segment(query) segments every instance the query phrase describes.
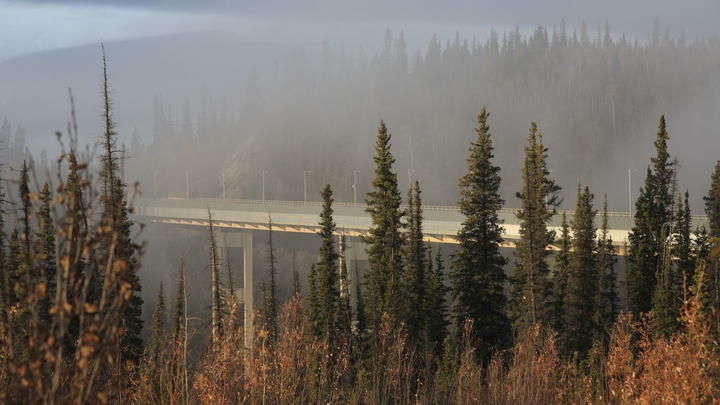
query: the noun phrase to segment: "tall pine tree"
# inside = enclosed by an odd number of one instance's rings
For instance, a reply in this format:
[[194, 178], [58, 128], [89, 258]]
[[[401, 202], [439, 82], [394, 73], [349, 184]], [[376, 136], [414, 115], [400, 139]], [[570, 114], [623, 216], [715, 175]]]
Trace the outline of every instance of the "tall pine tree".
[[548, 247], [553, 241], [555, 236], [554, 231], [548, 230], [547, 224], [555, 213], [560, 201], [557, 193], [561, 188], [550, 178], [546, 163], [547, 151], [542, 142], [542, 134], [538, 132], [536, 124], [532, 121], [525, 153], [525, 159], [523, 169], [523, 189], [515, 195], [522, 201], [522, 208], [517, 214], [520, 224], [520, 239], [517, 244], [515, 254], [518, 259], [514, 268], [514, 274], [511, 279], [510, 316], [515, 333], [521, 337], [533, 324], [550, 325], [550, 305], [551, 283], [549, 279], [549, 266], [546, 259], [549, 253]]
[[122, 297], [121, 324], [123, 332], [119, 340], [120, 359], [137, 365], [143, 352], [143, 341], [141, 335], [143, 327], [142, 314], [143, 301], [139, 294], [141, 290], [137, 273], [136, 246], [131, 242], [130, 231], [133, 224], [129, 219], [127, 203], [124, 198], [126, 186], [122, 181], [120, 173], [120, 152], [117, 148], [117, 138], [116, 125], [113, 115], [105, 51], [103, 46], [103, 62], [102, 105], [103, 132], [101, 139], [102, 152], [99, 156], [101, 166], [102, 218], [100, 229], [102, 257], [112, 259], [111, 265], [106, 269], [102, 260], [98, 261], [100, 268], [99, 275], [113, 282], [110, 293]]
[[321, 228], [318, 232], [322, 240], [318, 253], [318, 261], [311, 270], [313, 278], [309, 281], [312, 297], [309, 301], [308, 309], [312, 332], [314, 336], [321, 339], [326, 338], [334, 339], [336, 334], [335, 323], [340, 297], [338, 271], [338, 255], [335, 245], [334, 234], [336, 230], [336, 225], [334, 221], [332, 205], [333, 201], [331, 188], [328, 183], [320, 193], [323, 201], [319, 224]]
[[376, 153], [374, 160], [376, 164], [375, 177], [372, 183], [373, 189], [367, 193], [366, 204], [366, 212], [370, 214], [372, 224], [366, 236], [361, 237], [362, 242], [369, 246], [367, 250], [369, 264], [369, 268], [364, 275], [364, 288], [365, 314], [370, 339], [378, 332], [384, 312], [388, 314], [392, 322], [396, 324], [401, 321], [403, 268], [402, 255], [404, 240], [401, 232], [403, 212], [400, 207], [401, 203], [401, 196], [398, 186], [397, 174], [392, 172], [392, 165], [395, 161], [390, 151], [390, 143], [391, 137], [383, 121], [380, 121], [375, 149]]
[[592, 340], [595, 334], [594, 313], [596, 305], [595, 297], [598, 290], [598, 273], [596, 265], [595, 244], [596, 229], [594, 223], [596, 211], [593, 207], [594, 196], [587, 186], [583, 189], [578, 183], [576, 209], [571, 225], [573, 235], [572, 242], [572, 251], [570, 255], [570, 269], [567, 282], [567, 290], [565, 296], [565, 320], [564, 324], [567, 332], [567, 354], [578, 353], [583, 358], [592, 345]]
[[504, 204], [499, 192], [501, 179], [499, 173], [501, 169], [493, 164], [493, 148], [487, 120], [489, 115], [484, 106], [478, 118], [477, 141], [471, 142], [470, 155], [467, 160], [469, 170], [459, 181], [461, 199], [458, 204], [461, 212], [465, 218], [456, 238], [461, 246], [452, 258], [450, 278], [452, 284], [453, 304], [454, 340], [459, 341], [462, 333], [462, 326], [467, 318], [473, 321], [472, 338], [480, 341], [487, 349], [508, 347], [510, 340], [510, 324], [506, 312], [507, 298], [504, 292], [507, 277], [503, 268], [507, 263], [507, 259], [500, 254], [500, 245], [503, 241], [502, 234], [504, 230], [498, 217], [498, 213]]
[[629, 285], [629, 310], [636, 314], [648, 312], [653, 308], [653, 298], [659, 278], [670, 282], [670, 274], [664, 274], [672, 270], [667, 264], [669, 259], [669, 243], [674, 217], [674, 199], [676, 172], [676, 162], [671, 159], [667, 149], [668, 135], [664, 116], [660, 116], [655, 142], [656, 156], [651, 159], [651, 167], [648, 167], [645, 184], [641, 191], [636, 206], [635, 224], [629, 236], [630, 245], [628, 255], [630, 264]]
[[406, 325], [408, 336], [415, 344], [421, 343], [425, 323], [426, 312], [422, 305], [417, 305], [425, 299], [426, 289], [426, 247], [423, 237], [422, 222], [423, 218], [419, 184], [417, 179], [414, 184], [414, 188], [409, 190], [408, 195], [407, 228], [404, 250], [405, 272], [404, 282], [405, 292], [404, 300], [406, 304], [405, 313]]
[[[711, 183], [708, 195], [703, 197], [705, 204], [705, 211], [708, 217], [708, 221], [707, 238], [716, 238], [720, 237], [720, 159], [716, 164], [715, 168], [711, 176]], [[709, 263], [707, 267], [708, 271], [708, 294], [709, 305], [715, 310], [720, 309], [720, 259], [717, 258]], [[716, 331], [720, 330], [720, 318], [714, 322], [714, 328]], [[703, 257], [703, 261], [705, 255], [698, 255]]]
[[597, 242], [598, 291], [595, 293], [596, 299], [596, 306], [594, 318], [596, 326], [595, 334], [597, 339], [601, 339], [607, 341], [609, 337], [608, 333], [620, 312], [619, 305], [619, 296], [617, 288], [617, 273], [615, 267], [617, 263], [617, 257], [612, 239], [609, 233], [609, 218], [607, 208], [607, 196], [605, 196], [601, 221], [600, 231]]
[[448, 310], [446, 297], [450, 289], [445, 284], [445, 279], [443, 259], [440, 244], [438, 247], [433, 263], [432, 248], [429, 242], [427, 248], [425, 294], [422, 304], [423, 309], [425, 313], [425, 319], [423, 344], [425, 348], [433, 351], [437, 355], [442, 354], [442, 344], [446, 337], [448, 324], [447, 315]]
[[557, 241], [559, 250], [555, 257], [555, 267], [553, 277], [554, 284], [553, 289], [552, 325], [557, 335], [557, 342], [562, 349], [568, 346], [567, 336], [565, 302], [567, 293], [569, 276], [570, 272], [572, 239], [570, 233], [570, 226], [565, 212], [563, 211], [560, 237]]

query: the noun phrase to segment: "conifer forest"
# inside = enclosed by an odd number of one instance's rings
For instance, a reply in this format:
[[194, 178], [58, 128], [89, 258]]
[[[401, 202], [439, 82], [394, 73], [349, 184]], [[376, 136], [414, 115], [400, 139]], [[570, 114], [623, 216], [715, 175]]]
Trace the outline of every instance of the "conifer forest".
[[[646, 42], [612, 31], [610, 25], [568, 27], [565, 21], [529, 32], [491, 29], [486, 38], [429, 38], [426, 47], [410, 48], [402, 30], [384, 30], [379, 49], [335, 47], [330, 41], [283, 50], [271, 68], [252, 67], [235, 75], [237, 94], [228, 98], [219, 87], [165, 98], [161, 91], [138, 103], [138, 123], [119, 120], [124, 80], [113, 41], [93, 46], [94, 123], [99, 129], [87, 146], [79, 95], [65, 91], [67, 118], [49, 144], [31, 141], [24, 124], [0, 112], [0, 404], [708, 404], [720, 402], [720, 141], [716, 117], [720, 106], [720, 36], [688, 38], [679, 30], [674, 36], [658, 18]], [[267, 212], [267, 229], [253, 231], [254, 286], [242, 284], [242, 258], [233, 257], [218, 242], [221, 225], [208, 205], [206, 226], [156, 224], [138, 218], [136, 203], [144, 199], [226, 199], [301, 202], [319, 205], [316, 234], [294, 234], [274, 229], [273, 212]], [[425, 206], [444, 206], [462, 214], [462, 223], [451, 243], [429, 242], [424, 232]], [[338, 204], [361, 204], [371, 224], [365, 234], [350, 239], [333, 219]], [[612, 240], [610, 218], [622, 212], [631, 229], [625, 241]], [[503, 215], [510, 208], [519, 226], [519, 239], [509, 241]], [[347, 246], [363, 246], [365, 259], [350, 258]], [[255, 307], [245, 305], [241, 289], [252, 289]], [[14, 65], [0, 62], [0, 79]]]

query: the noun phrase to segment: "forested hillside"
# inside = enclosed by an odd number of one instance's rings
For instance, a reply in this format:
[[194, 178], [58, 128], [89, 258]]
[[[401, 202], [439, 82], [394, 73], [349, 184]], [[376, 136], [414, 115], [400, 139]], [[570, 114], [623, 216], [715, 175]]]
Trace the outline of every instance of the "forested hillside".
[[[596, 33], [585, 26], [571, 30], [560, 24], [551, 29], [540, 27], [531, 34], [491, 32], [486, 42], [457, 37], [444, 43], [433, 36], [425, 49], [407, 49], [402, 32], [386, 31], [380, 51], [334, 49], [329, 42], [323, 44], [317, 60], [301, 48], [286, 55], [271, 72], [251, 71], [247, 78], [240, 106], [227, 104], [209, 88], [201, 100], [190, 100], [184, 105], [167, 105], [159, 94], [155, 100], [153, 133], [131, 138], [129, 124], [124, 135], [134, 161], [128, 171], [129, 178], [139, 178], [146, 194], [152, 190], [155, 170], [163, 186], [157, 191], [161, 196], [182, 195], [185, 191], [185, 171], [191, 171], [191, 195], [207, 197], [221, 195], [222, 169], [226, 169], [228, 198], [261, 198], [261, 171], [270, 171], [266, 177], [268, 198], [297, 200], [302, 198], [302, 170], [310, 170], [309, 182], [316, 191], [325, 183], [337, 184], [336, 195], [340, 201], [352, 201], [353, 170], [361, 170], [358, 190], [367, 192], [374, 127], [382, 117], [395, 135], [398, 172], [404, 180], [408, 170], [425, 184], [427, 204], [454, 204], [458, 198], [453, 184], [463, 171], [463, 156], [473, 131], [470, 125], [482, 105], [488, 106], [497, 138], [496, 147], [500, 166], [509, 173], [517, 173], [522, 158], [518, 151], [530, 120], [536, 121], [553, 153], [548, 164], [560, 184], [569, 185], [581, 181], [608, 193], [611, 210], [627, 210], [627, 168], [642, 172], [651, 154], [652, 127], [659, 114], [667, 114], [681, 151], [678, 155], [691, 190], [703, 191], [696, 177], [711, 169], [712, 159], [702, 146], [713, 140], [713, 113], [718, 107], [718, 67], [720, 63], [720, 41], [717, 37], [702, 39], [671, 38], [658, 22], [652, 43], [642, 44], [611, 32], [608, 24]], [[518, 206], [512, 197], [520, 182], [519, 174], [506, 176], [501, 193], [511, 206]], [[697, 161], [696, 156], [708, 157], [708, 161]]]
[[[195, 114], [189, 100], [179, 112], [155, 97], [153, 138], [146, 146], [136, 130], [126, 148], [120, 143], [104, 46], [102, 52], [100, 135], [96, 149], [80, 145], [74, 110], [66, 132], [59, 132], [60, 152], [28, 156], [22, 127], [4, 122], [0, 134], [9, 147], [1, 154], [4, 178], [0, 179], [0, 403], [135, 403], [139, 404], [270, 403], [436, 404], [715, 403], [720, 395], [720, 317], [720, 168], [716, 142], [694, 143], [712, 132], [717, 97], [720, 39], [674, 40], [658, 23], [650, 45], [613, 38], [607, 23], [592, 39], [585, 25], [571, 34], [563, 24], [522, 38], [518, 29], [500, 36], [493, 30], [486, 42], [431, 39], [427, 50], [408, 51], [403, 35], [386, 31], [382, 50], [375, 54], [336, 52], [326, 42], [316, 62], [301, 50], [291, 52], [269, 77], [252, 70], [238, 108], [206, 91]], [[269, 199], [300, 200], [309, 174], [308, 196], [323, 202], [315, 239], [316, 253], [279, 248], [269, 211], [266, 242], [252, 247], [261, 259], [254, 288], [254, 313], [242, 301], [234, 258], [219, 248], [213, 214], [208, 206], [208, 227], [152, 230], [146, 245], [132, 220], [133, 200], [141, 195], [163, 197], [221, 197], [225, 176], [229, 198], [260, 198], [266, 177]], [[348, 265], [345, 236], [334, 221], [334, 203], [352, 200], [352, 185], [358, 169], [364, 180], [358, 191], [372, 224], [361, 238], [369, 260]], [[631, 230], [622, 250], [623, 266], [609, 231], [610, 198], [601, 185], [615, 183], [632, 165], [638, 169]], [[423, 239], [423, 207], [429, 204], [456, 205], [464, 218], [450, 254]], [[518, 207], [519, 240], [508, 241], [499, 214], [506, 207]], [[574, 208], [557, 233], [548, 224], [560, 208]], [[705, 168], [692, 195], [685, 167]], [[143, 313], [143, 291], [156, 296], [152, 313]], [[167, 240], [187, 242], [185, 252], [160, 248]], [[693, 228], [692, 213], [705, 212], [708, 226]], [[700, 150], [686, 164], [679, 151]], [[139, 178], [141, 191], [129, 184]]]

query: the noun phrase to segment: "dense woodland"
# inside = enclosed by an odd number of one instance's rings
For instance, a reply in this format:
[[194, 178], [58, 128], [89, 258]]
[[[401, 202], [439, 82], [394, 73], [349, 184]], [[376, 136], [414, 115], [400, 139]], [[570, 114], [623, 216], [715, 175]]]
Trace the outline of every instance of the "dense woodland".
[[[486, 107], [478, 107], [470, 124], [477, 124], [459, 176], [459, 211], [466, 217], [457, 236], [459, 246], [446, 263], [441, 251], [423, 241], [423, 183], [415, 181], [405, 197], [393, 150], [395, 138], [381, 119], [372, 143], [362, 140], [347, 155], [372, 161], [372, 183], [363, 197], [373, 225], [362, 240], [368, 247], [367, 269], [350, 268], [333, 219], [334, 185], [346, 176], [346, 164], [331, 165], [317, 148], [315, 171], [336, 177], [321, 189], [320, 247], [304, 281], [297, 268], [281, 269], [270, 231], [252, 336], [246, 336], [232, 268], [216, 245], [213, 225], [208, 230], [209, 317], [199, 320], [189, 310], [186, 257], [174, 269], [176, 284], [159, 288], [151, 323], [142, 324], [139, 273], [144, 247], [131, 232], [132, 193], [121, 172], [148, 168], [150, 155], [169, 163], [172, 152], [182, 157], [191, 144], [198, 155], [217, 147], [203, 137], [232, 138], [216, 124], [249, 125], [220, 120], [216, 110], [183, 131], [169, 130], [164, 112], [158, 114], [158, 132], [152, 144], [129, 163], [117, 137], [103, 50], [102, 115], [104, 129], [96, 155], [83, 153], [75, 141], [78, 129], [70, 124], [67, 145], [57, 160], [57, 178], [41, 187], [33, 185], [43, 172], [22, 161], [18, 176], [0, 183], [17, 201], [1, 198], [5, 221], [0, 232], [0, 400], [4, 403], [538, 403], [713, 403], [720, 394], [720, 355], [718, 351], [720, 296], [720, 160], [706, 179], [705, 210], [708, 228], [692, 229], [688, 194], [677, 180], [680, 166], [669, 148], [666, 115], [656, 114], [657, 128], [637, 128], [637, 140], [651, 139], [653, 152], [635, 207], [634, 225], [627, 246], [627, 268], [620, 273], [613, 241], [608, 237], [607, 196], [597, 198], [583, 183], [573, 187], [574, 216], [564, 219], [560, 235], [548, 229], [548, 221], [562, 202], [562, 187], [547, 163], [553, 154], [567, 154], [572, 142], [551, 146], [542, 133], [553, 125], [527, 121], [514, 172], [502, 172], [496, 154], [495, 108], [504, 117], [498, 101], [513, 91], [499, 92]], [[460, 42], [436, 49], [441, 66], [418, 54], [412, 69], [401, 68], [402, 40], [387, 34], [386, 50], [367, 68], [388, 81], [371, 88], [370, 116], [379, 116], [378, 104], [402, 105], [404, 100], [390, 100], [380, 89], [427, 75], [423, 87], [460, 85], [464, 79], [479, 86], [496, 86], [476, 79], [492, 72], [493, 63], [508, 63], [495, 73], [502, 76], [524, 55], [533, 63], [553, 56], [630, 54], [627, 70], [639, 59], [679, 52], [718, 57], [718, 39], [688, 44], [667, 38], [643, 47], [610, 39], [608, 28], [592, 43], [585, 29], [569, 37], [561, 24], [550, 39], [542, 28], [527, 42], [514, 33], [500, 45], [496, 34], [484, 46]], [[500, 253], [504, 230], [497, 213], [508, 203], [502, 185], [516, 176], [513, 198], [518, 201], [521, 238], [511, 258]], [[320, 130], [304, 144], [292, 134], [272, 149], [273, 159], [288, 164], [324, 139]], [[684, 83], [674, 90], [664, 81], [654, 86], [637, 84], [639, 93], [653, 88], [656, 105], [638, 115], [671, 108], [679, 93], [701, 98]], [[271, 152], [263, 142], [280, 142], [268, 136], [242, 138], [233, 160]], [[317, 88], [317, 102], [289, 105], [276, 126], [298, 113], [329, 114], [322, 106], [322, 87]], [[293, 297], [279, 300], [278, 273], [293, 273]], [[584, 143], [633, 142], [623, 138], [612, 138], [604, 131], [582, 133]], [[477, 74], [431, 76], [432, 70], [460, 66], [463, 59]], [[477, 104], [468, 100], [445, 100], [447, 126], [459, 119], [448, 104], [461, 110]], [[256, 102], [243, 104], [251, 116], [263, 116], [263, 102], [272, 94], [258, 90]], [[529, 82], [516, 89], [524, 105], [540, 83]], [[520, 62], [511, 81], [539, 74]], [[205, 331], [201, 355], [189, 353], [198, 332]], [[677, 81], [711, 80], [699, 74], [678, 75]], [[363, 68], [346, 68], [354, 74], [337, 83], [352, 84]], [[546, 101], [531, 112], [552, 116]], [[600, 73], [586, 71], [589, 90]], [[426, 151], [433, 164], [450, 164]], [[150, 331], [148, 340], [141, 339], [143, 328]], [[711, 68], [698, 61], [697, 71]]]
[[[626, 210], [625, 173], [630, 166], [640, 172], [633, 182], [637, 185], [653, 152], [653, 127], [662, 113], [681, 130], [677, 138], [710, 143], [715, 132], [713, 118], [719, 106], [720, 38], [684, 39], [676, 27], [674, 39], [659, 21], [650, 44], [640, 44], [610, 31], [610, 26], [566, 28], [562, 22], [550, 29], [539, 27], [532, 33], [492, 31], [485, 42], [457, 37], [446, 42], [432, 37], [425, 49], [407, 49], [402, 32], [386, 31], [380, 51], [334, 49], [328, 41], [316, 52], [293, 50], [270, 72], [249, 72], [241, 105], [228, 104], [218, 89], [207, 89], [202, 99], [168, 105], [159, 94], [154, 104], [152, 133], [141, 133], [133, 142], [131, 123], [125, 123], [124, 143], [135, 160], [127, 168], [127, 178], [140, 181], [147, 196], [157, 177], [159, 196], [184, 196], [185, 171], [190, 171], [190, 194], [199, 197], [216, 197], [222, 194], [222, 172], [225, 167], [228, 198], [261, 199], [262, 171], [266, 171], [266, 194], [269, 199], [301, 200], [303, 196], [303, 170], [311, 171], [307, 181], [314, 191], [332, 183], [339, 201], [353, 201], [353, 171], [358, 169], [359, 196], [370, 190], [374, 135], [378, 120], [383, 118], [395, 136], [396, 169], [404, 183], [406, 171], [423, 182], [428, 205], [455, 205], [457, 197], [456, 181], [465, 171], [466, 146], [473, 141], [473, 123], [483, 104], [491, 111], [498, 164], [507, 173], [516, 173], [522, 162], [521, 150], [530, 120], [536, 122], [546, 136], [545, 144], [553, 151], [548, 165], [563, 188], [562, 197], [569, 202], [574, 200], [574, 185], [579, 181], [607, 189], [611, 211]], [[702, 193], [705, 187], [699, 180], [712, 166], [698, 168], [687, 151], [680, 163], [693, 174], [686, 177], [691, 190]], [[520, 175], [505, 175], [500, 193], [510, 206], [520, 207], [513, 194], [521, 187]], [[701, 209], [698, 198], [692, 197], [694, 209]], [[309, 196], [319, 202], [318, 194]]]

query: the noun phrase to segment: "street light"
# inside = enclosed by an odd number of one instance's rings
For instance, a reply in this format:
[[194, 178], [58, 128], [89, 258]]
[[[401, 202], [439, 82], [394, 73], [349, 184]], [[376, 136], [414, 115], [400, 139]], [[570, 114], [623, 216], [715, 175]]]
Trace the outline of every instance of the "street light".
[[263, 205], [265, 202], [265, 174], [270, 172], [266, 171], [262, 171], [262, 197]]
[[186, 171], [186, 200], [189, 200], [189, 171]]
[[158, 171], [154, 171], [154, 198], [157, 198], [157, 190], [156, 186], [157, 182], [157, 175]]
[[[548, 202], [548, 196], [546, 193], [545, 198], [545, 203], [547, 206]], [[554, 171], [551, 169], [547, 171], [550, 172], [548, 173], [552, 173]]]
[[411, 173], [417, 171], [413, 169], [408, 169], [408, 188], [410, 189], [412, 188], [411, 177]]
[[631, 171], [637, 171], [637, 169], [630, 169], [629, 167], [628, 172], [628, 178], [629, 206], [629, 212], [631, 218], [632, 216], [632, 197], [631, 178]]
[[354, 204], [357, 204], [357, 182], [356, 175], [357, 173], [361, 173], [361, 171], [354, 170], [354, 181], [353, 185], [354, 193]]
[[307, 205], [307, 174], [312, 172], [308, 170], [304, 170], [304, 204]]
[[222, 177], [223, 195], [223, 202], [225, 202], [226, 198], [226, 190], [225, 171], [225, 167], [223, 167]]

